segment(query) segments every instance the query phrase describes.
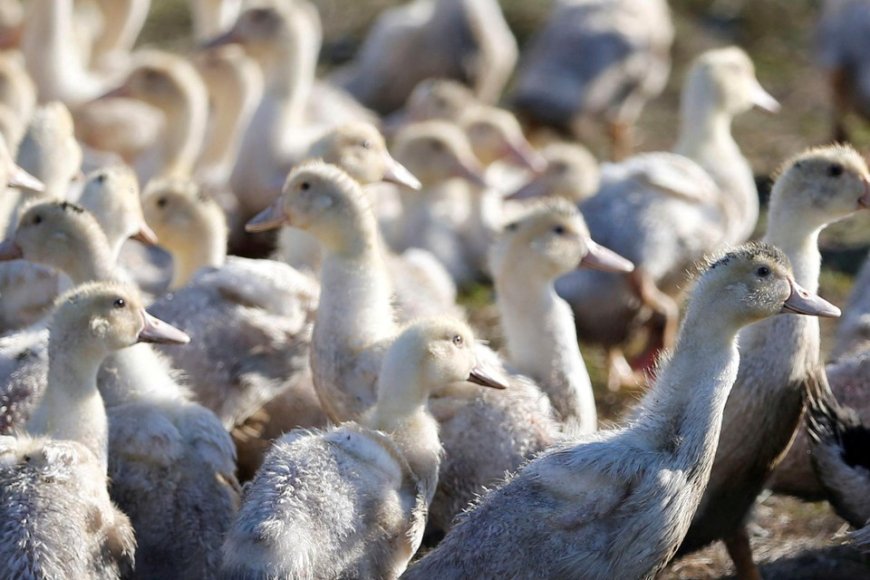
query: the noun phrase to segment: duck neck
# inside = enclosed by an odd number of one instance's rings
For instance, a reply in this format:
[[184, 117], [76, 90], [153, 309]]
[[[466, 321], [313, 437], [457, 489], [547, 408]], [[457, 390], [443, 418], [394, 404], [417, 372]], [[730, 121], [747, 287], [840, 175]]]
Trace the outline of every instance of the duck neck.
[[319, 50], [319, 40], [311, 37], [314, 33], [302, 30], [301, 24], [292, 36], [283, 41], [263, 64], [264, 75], [267, 80], [266, 92], [280, 103], [280, 127], [303, 124], [305, 110], [315, 80], [316, 66]]
[[79, 285], [89, 282], [111, 280], [115, 263], [112, 258], [112, 254], [106, 240], [91, 239], [86, 246], [76, 253], [76, 257], [63, 267], [63, 271], [71, 278], [75, 285]]
[[111, 354], [105, 361], [100, 369], [98, 377], [98, 388], [107, 409], [127, 403], [147, 401], [158, 402], [187, 400], [187, 393], [173, 378], [171, 368], [161, 356], [149, 344], [138, 344]]
[[392, 301], [393, 291], [387, 268], [384, 249], [374, 224], [366, 226], [367, 234], [361, 236], [357, 243], [348, 244], [341, 248], [326, 248], [322, 264], [320, 303], [314, 329], [315, 340], [324, 340], [334, 345], [337, 340], [342, 348], [358, 352], [377, 342], [394, 336], [397, 329]]
[[48, 351], [49, 360], [47, 388], [26, 428], [29, 433], [43, 435], [58, 439], [77, 441], [90, 449], [100, 461], [105, 471], [107, 464], [107, 453], [108, 429], [104, 404], [97, 387], [97, 373], [105, 354], [97, 351], [88, 342], [84, 342], [73, 332], [57, 334], [53, 328], [50, 333]]
[[731, 127], [733, 116], [711, 103], [698, 103], [691, 100], [684, 101], [681, 110], [680, 132], [675, 151], [700, 162], [697, 158], [697, 151], [712, 150], [732, 153], [736, 151], [739, 155], [739, 148], [732, 135]]
[[190, 3], [193, 14], [194, 36], [199, 41], [206, 41], [230, 28], [237, 17], [241, 8], [241, 0], [222, 0], [218, 2], [211, 0], [195, 0]]
[[94, 44], [92, 55], [92, 61], [97, 62], [102, 58], [115, 53], [127, 53], [131, 50], [146, 19], [150, 5], [150, 0], [100, 0], [99, 5], [104, 18], [104, 25]]
[[775, 198], [771, 203], [767, 231], [764, 237], [764, 241], [780, 248], [790, 260], [796, 282], [812, 293], [817, 293], [821, 264], [821, 258], [818, 248], [818, 237], [825, 224], [808, 225], [806, 220], [787, 207], [787, 203], [780, 203]]
[[508, 359], [516, 370], [535, 379], [549, 397], [560, 420], [577, 423], [583, 433], [597, 429], [597, 417], [591, 382], [579, 349], [573, 315], [568, 304], [556, 294], [552, 280], [529, 275], [518, 268], [508, 268], [507, 272], [500, 273], [495, 279], [496, 301], [505, 335]]
[[160, 177], [190, 177], [197, 158], [204, 142], [208, 110], [207, 98], [203, 89], [198, 87], [192, 90], [182, 90], [182, 97], [175, 106], [162, 108], [166, 118], [165, 128], [159, 146], [162, 152], [163, 166], [159, 172]]
[[217, 179], [228, 179], [238, 154], [242, 132], [247, 125], [258, 102], [261, 91], [257, 88], [260, 83], [254, 78], [254, 74], [245, 74], [239, 71], [239, 75], [230, 82], [226, 82], [211, 91], [212, 101], [209, 135], [197, 164], [205, 170], [214, 171]]
[[[390, 356], [388, 353], [379, 376], [377, 401], [366, 422], [369, 427], [389, 434], [401, 450], [411, 469], [417, 477], [424, 481], [430, 497], [434, 492], [438, 474], [442, 449], [438, 434], [438, 424], [425, 408], [427, 397], [421, 387], [420, 382], [418, 361], [404, 357]], [[417, 389], [413, 396], [409, 396], [409, 390]]]
[[175, 290], [185, 286], [192, 281], [196, 273], [204, 267], [220, 267], [226, 262], [227, 234], [225, 226], [217, 224], [207, 224], [197, 235], [195, 244], [190, 242], [179, 244], [171, 249], [173, 261], [173, 275], [170, 289]]
[[656, 451], [669, 453], [674, 468], [684, 470], [701, 481], [707, 481], [718, 442], [724, 407], [737, 375], [739, 357], [735, 339], [738, 329], [723, 317], [715, 316], [716, 306], [708, 303], [698, 288], [689, 306], [672, 358], [661, 373], [650, 391], [641, 402], [634, 427], [642, 440]]
[[22, 44], [22, 49], [29, 71], [40, 91], [40, 97], [47, 101], [66, 96], [62, 94], [66, 83], [78, 72], [83, 72], [83, 66], [74, 49], [76, 45], [73, 27], [73, 0], [32, 0], [27, 16], [27, 23]]

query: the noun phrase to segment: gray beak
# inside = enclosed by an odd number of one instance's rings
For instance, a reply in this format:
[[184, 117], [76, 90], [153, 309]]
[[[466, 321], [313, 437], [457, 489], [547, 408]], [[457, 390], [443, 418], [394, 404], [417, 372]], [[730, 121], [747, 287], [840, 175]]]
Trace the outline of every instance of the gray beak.
[[792, 313], [804, 315], [831, 318], [835, 318], [840, 317], [841, 313], [840, 309], [822, 298], [809, 292], [792, 280], [790, 280], [791, 290], [791, 294], [784, 303], [780, 313]]
[[281, 199], [279, 198], [271, 205], [259, 213], [246, 224], [245, 229], [247, 232], [254, 233], [267, 231], [278, 228], [289, 222], [283, 210]]
[[471, 371], [467, 380], [474, 384], [494, 389], [503, 390], [507, 388], [506, 380], [497, 376], [482, 366], [478, 364]]
[[190, 342], [190, 337], [185, 333], [171, 325], [143, 311], [142, 312], [145, 324], [143, 328], [139, 333], [138, 342], [148, 343], [171, 344], [186, 344]]

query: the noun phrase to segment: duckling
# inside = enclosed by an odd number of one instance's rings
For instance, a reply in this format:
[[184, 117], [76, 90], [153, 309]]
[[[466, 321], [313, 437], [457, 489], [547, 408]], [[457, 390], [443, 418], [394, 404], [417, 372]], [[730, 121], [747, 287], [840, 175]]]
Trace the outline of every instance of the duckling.
[[625, 0], [602, 2], [595, 0], [572, 0], [555, 4], [546, 24], [532, 39], [518, 71], [518, 80], [512, 96], [513, 106], [529, 120], [567, 132], [575, 132], [578, 126], [593, 121], [606, 123], [611, 140], [613, 157], [620, 160], [631, 153], [632, 143], [631, 129], [639, 117], [646, 102], [662, 92], [670, 72], [670, 49], [675, 34], [667, 1]]
[[460, 82], [445, 78], [427, 78], [419, 82], [409, 96], [403, 110], [405, 120], [410, 123], [421, 122], [431, 120], [446, 120], [455, 121], [459, 119], [467, 108], [481, 104], [470, 88]]
[[319, 289], [316, 282], [285, 264], [269, 260], [250, 260], [226, 255], [227, 228], [224, 215], [217, 203], [190, 181], [171, 180], [153, 183], [148, 189], [144, 202], [146, 218], [174, 259], [173, 293], [156, 300], [151, 309], [160, 316], [188, 330], [196, 340], [192, 348], [168, 350], [164, 353], [187, 375], [199, 401], [217, 414], [227, 429], [241, 423], [266, 403], [283, 392], [296, 399], [295, 412], [283, 418], [289, 426], [321, 426], [324, 420], [311, 384], [308, 360], [312, 325]]
[[184, 58], [168, 53], [153, 50], [139, 53], [133, 67], [121, 84], [111, 91], [104, 94], [102, 98], [121, 97], [138, 99], [159, 110], [166, 117], [162, 132], [157, 141], [136, 159], [135, 164], [140, 183], [146, 183], [153, 177], [189, 177], [192, 173], [204, 141], [208, 112], [208, 93], [202, 80], [194, 67]]
[[[336, 81], [365, 105], [382, 114], [389, 113], [401, 107], [419, 82], [432, 77], [456, 79], [471, 87], [476, 95], [485, 102], [496, 102], [514, 68], [518, 52], [517, 43], [508, 27], [498, 2], [491, 0], [419, 0], [383, 11], [363, 44], [354, 63], [336, 75]], [[449, 37], [455, 41], [444, 42]]]
[[641, 359], [649, 361], [660, 344], [667, 348], [673, 343], [680, 312], [675, 298], [685, 278], [685, 272], [695, 261], [724, 243], [740, 243], [754, 226], [758, 213], [758, 198], [751, 172], [730, 132], [731, 118], [750, 109], [754, 103], [774, 110], [774, 99], [763, 90], [755, 76], [751, 60], [742, 50], [734, 47], [709, 51], [696, 58], [684, 84], [681, 131], [676, 153], [651, 153], [635, 156], [623, 162], [602, 167], [601, 189], [580, 206], [594, 239], [631, 260], [638, 268], [628, 276], [582, 271], [572, 273], [557, 281], [557, 291], [573, 305], [580, 339], [602, 344], [610, 352], [610, 387], [637, 383], [620, 351], [639, 325], [652, 327], [653, 339]]
[[822, 371], [819, 375], [820, 380], [807, 390], [806, 428], [809, 434], [812, 463], [815, 471], [829, 500], [838, 514], [857, 530], [870, 525], [870, 502], [866, 491], [870, 488], [870, 446], [870, 430], [853, 409], [840, 405]]
[[242, 0], [189, 0], [191, 11], [194, 39], [199, 42], [204, 42], [229, 29], [234, 23], [241, 11], [243, 4]]
[[798, 286], [784, 253], [768, 245], [746, 245], [714, 261], [700, 277], [689, 299], [686, 315], [673, 356], [662, 364], [655, 383], [625, 427], [602, 431], [553, 448], [532, 461], [500, 487], [482, 498], [477, 506], [460, 520], [443, 541], [405, 574], [407, 578], [510, 577], [559, 578], [577, 576], [592, 578], [652, 578], [665, 566], [687, 530], [711, 471], [724, 404], [738, 371], [737, 333], [743, 326], [780, 313], [835, 316], [840, 312], [832, 305]]
[[[281, 199], [247, 225], [252, 230], [263, 230], [288, 224], [313, 234], [324, 247], [320, 303], [314, 327], [311, 358], [315, 389], [324, 411], [333, 422], [358, 419], [375, 401], [374, 388], [384, 353], [398, 332], [389, 273], [370, 202], [357, 183], [337, 167], [313, 161], [297, 168], [288, 177]], [[446, 457], [431, 513], [439, 529], [446, 529], [475, 493], [553, 442], [559, 431], [547, 398], [532, 382], [511, 376], [508, 396], [493, 397], [468, 385], [452, 385], [435, 392], [429, 406], [441, 425]], [[494, 367], [501, 365], [498, 356], [479, 344], [477, 356]], [[468, 432], [473, 430], [484, 444], [478, 445], [468, 440]]]
[[534, 176], [506, 198], [512, 200], [519, 200], [549, 196], [560, 197], [579, 204], [590, 198], [598, 191], [600, 183], [600, 171], [597, 160], [584, 146], [575, 143], [557, 142], [547, 146], [540, 152], [546, 163], [546, 168], [538, 174]]
[[430, 393], [441, 386], [465, 380], [496, 389], [506, 388], [490, 370], [479, 366], [474, 353], [474, 336], [465, 324], [447, 319], [427, 319], [408, 326], [395, 340], [385, 354], [378, 380], [376, 404], [357, 423], [349, 422], [325, 431], [294, 431], [276, 442], [247, 492], [238, 519], [224, 546], [224, 573], [230, 576], [285, 576], [398, 578], [421, 544], [428, 507], [435, 492], [442, 450], [438, 437], [438, 425], [425, 407]]
[[[818, 381], [823, 369], [819, 360], [819, 327], [817, 321], [805, 318], [780, 318], [755, 325], [740, 334], [742, 358], [736, 382], [724, 411], [718, 448], [708, 486], [679, 553], [687, 553], [723, 538], [741, 577], [758, 577], [744, 523], [772, 470], [782, 457], [793, 437], [803, 410], [804, 390]], [[812, 292], [817, 290], [821, 261], [817, 248], [819, 232], [827, 225], [870, 205], [870, 173], [863, 158], [850, 147], [830, 146], [803, 152], [787, 162], [773, 186], [765, 241], [777, 245], [790, 257], [797, 282]]]
[[461, 179], [483, 187], [487, 184], [482, 166], [474, 154], [468, 139], [459, 127], [449, 122], [435, 120], [407, 126], [397, 135], [394, 148], [397, 159], [421, 181], [423, 187], [418, 191], [406, 192], [402, 197], [404, 234], [396, 249], [421, 248], [429, 251], [444, 265], [457, 285], [467, 284], [478, 277], [472, 259], [459, 233], [470, 219], [471, 210], [469, 193]]
[[505, 333], [508, 363], [517, 371], [536, 380], [549, 397], [559, 420], [573, 424], [579, 434], [597, 431], [597, 417], [590, 378], [578, 349], [576, 334], [569, 306], [556, 295], [553, 283], [558, 276], [579, 267], [595, 267], [606, 270], [629, 271], [634, 267], [629, 262], [593, 242], [578, 209], [568, 202], [553, 200], [529, 211], [526, 215], [507, 225], [491, 249], [490, 257], [495, 281], [496, 301]]
[[3, 555], [5, 577], [83, 577], [118, 578], [132, 571], [136, 542], [129, 520], [109, 499], [106, 468], [108, 430], [105, 410], [96, 383], [98, 368], [108, 354], [139, 342], [179, 341], [185, 335], [146, 313], [135, 292], [115, 284], [91, 284], [74, 290], [59, 301], [50, 325], [48, 387], [34, 415], [27, 424], [27, 435], [2, 438], [0, 445], [4, 522], [10, 522], [0, 532], [0, 551]]

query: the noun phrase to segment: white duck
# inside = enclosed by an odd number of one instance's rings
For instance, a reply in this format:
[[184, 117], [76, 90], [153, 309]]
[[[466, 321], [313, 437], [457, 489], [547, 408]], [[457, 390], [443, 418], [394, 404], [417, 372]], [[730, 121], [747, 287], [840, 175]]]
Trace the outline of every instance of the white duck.
[[574, 143], [559, 142], [548, 145], [540, 152], [546, 163], [546, 168], [507, 197], [512, 200], [519, 200], [551, 196], [564, 198], [576, 204], [580, 204], [597, 193], [600, 183], [600, 172], [597, 160], [584, 146]]
[[[687, 553], [720, 539], [724, 540], [740, 576], [758, 577], [744, 523], [769, 476], [792, 440], [804, 407], [804, 392], [820, 379], [819, 325], [816, 320], [801, 318], [782, 318], [761, 323], [740, 333], [742, 358], [736, 382], [724, 411], [721, 435], [709, 483], [679, 553]], [[818, 250], [818, 235], [825, 226], [870, 205], [870, 173], [863, 158], [850, 147], [830, 146], [804, 152], [787, 161], [772, 190], [767, 232], [763, 241], [779, 246], [791, 260], [797, 282], [813, 293], [818, 287], [821, 260]]]
[[[365, 105], [383, 114], [392, 112], [402, 106], [418, 83], [432, 77], [457, 79], [472, 87], [477, 96], [488, 103], [497, 101], [515, 66], [518, 51], [516, 41], [507, 25], [498, 2], [494, 0], [418, 0], [387, 10], [379, 17], [360, 50], [355, 62], [337, 74], [335, 80]], [[454, 39], [445, 43], [447, 37]]]
[[11, 151], [16, 152], [36, 104], [36, 89], [20, 58], [11, 53], [5, 53], [0, 56], [0, 112], [0, 127]]
[[[646, 357], [656, 350], [659, 339], [667, 348], [672, 344], [678, 323], [678, 307], [674, 298], [685, 278], [685, 271], [700, 257], [724, 243], [741, 242], [754, 227], [758, 210], [758, 198], [751, 172], [729, 130], [732, 118], [756, 105], [775, 110], [776, 102], [762, 89], [755, 76], [752, 62], [742, 50], [734, 47], [710, 51], [697, 58], [684, 84], [681, 134], [676, 150], [681, 154], [659, 153], [637, 155], [621, 163], [602, 167], [601, 190], [580, 206], [594, 239], [631, 260], [638, 268], [629, 276], [584, 272], [571, 273], [557, 282], [557, 290], [574, 308], [580, 338], [601, 344], [610, 350], [612, 386], [634, 381], [620, 350], [638, 323], [659, 325]], [[643, 319], [651, 311], [654, 316], [650, 322]]]
[[276, 442], [247, 492], [238, 519], [224, 546], [224, 573], [230, 576], [283, 576], [399, 578], [420, 545], [425, 527], [427, 508], [435, 492], [442, 450], [438, 437], [438, 425], [425, 406], [431, 392], [445, 385], [465, 380], [502, 390], [505, 386], [477, 364], [474, 352], [474, 337], [464, 323], [431, 319], [417, 322], [403, 331], [386, 352], [378, 379], [376, 404], [358, 423], [349, 422], [326, 431], [294, 431]]
[[593, 434], [543, 453], [467, 513], [439, 545], [406, 573], [407, 578], [510, 577], [559, 578], [577, 576], [592, 578], [653, 578], [667, 563], [688, 528], [712, 467], [723, 409], [739, 365], [736, 337], [740, 327], [783, 312], [835, 316], [840, 312], [830, 304], [802, 289], [794, 280], [786, 257], [770, 245], [747, 245], [725, 255], [708, 268], [693, 291], [674, 354], [664, 364], [652, 388], [627, 426]]
[[558, 419], [575, 427], [576, 433], [590, 433], [597, 430], [597, 417], [590, 378], [577, 346], [577, 339], [570, 308], [555, 292], [554, 283], [557, 277], [579, 267], [589, 267], [627, 272], [634, 268], [630, 263], [592, 241], [581, 215], [571, 203], [555, 200], [534, 208], [506, 226], [490, 250], [491, 269], [494, 276], [497, 304], [506, 340], [506, 360], [514, 370], [532, 378], [549, 397]]
[[85, 577], [118, 578], [132, 570], [136, 541], [128, 518], [110, 502], [106, 469], [108, 433], [106, 414], [97, 386], [97, 374], [100, 364], [108, 354], [142, 341], [176, 340], [180, 333], [147, 314], [134, 291], [117, 285], [95, 284], [77, 289], [60, 300], [50, 325], [48, 387], [34, 415], [27, 425], [28, 435], [0, 438], [1, 476], [5, 497], [3, 504], [4, 520], [16, 523], [0, 532], [0, 550], [3, 554], [5, 573], [12, 577]]
[[243, 0], [189, 0], [191, 11], [194, 39], [199, 42], [204, 42], [224, 32], [233, 26], [243, 7]]
[[554, 4], [547, 23], [532, 39], [519, 69], [518, 80], [512, 98], [515, 108], [532, 122], [554, 127], [563, 131], [575, 132], [585, 124], [595, 121], [607, 124], [615, 159], [623, 158], [631, 152], [632, 142], [631, 130], [641, 113], [646, 101], [657, 96], [664, 89], [670, 70], [670, 49], [675, 34], [666, 0], [564, 0]]

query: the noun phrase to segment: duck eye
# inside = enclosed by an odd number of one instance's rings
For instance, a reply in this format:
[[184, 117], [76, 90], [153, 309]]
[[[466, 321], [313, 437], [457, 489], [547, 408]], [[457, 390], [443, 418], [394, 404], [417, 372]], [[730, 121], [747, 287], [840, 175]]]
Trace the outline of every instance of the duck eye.
[[831, 164], [827, 170], [827, 174], [832, 177], [838, 177], [842, 174], [844, 170], [841, 164]]
[[464, 342], [463, 336], [459, 335], [455, 335], [452, 339], [453, 344], [458, 347], [459, 347], [463, 346]]
[[42, 216], [37, 214], [33, 219], [32, 222], [34, 225], [38, 225], [41, 224], [43, 220]]
[[370, 149], [374, 146], [373, 145], [372, 141], [367, 139], [362, 142], [361, 145], [364, 149]]
[[519, 226], [518, 222], [511, 222], [505, 226], [505, 229], [512, 232], [517, 230]]
[[168, 199], [165, 197], [160, 197], [156, 202], [157, 206], [160, 208], [165, 208], [168, 204]]
[[566, 229], [563, 225], [558, 225], [553, 228], [553, 232], [558, 235], [563, 235], [566, 233]]
[[756, 274], [761, 278], [765, 278], [770, 275], [771, 271], [769, 267], [765, 266], [761, 266], [756, 270]]
[[300, 190], [305, 191], [309, 190], [311, 186], [309, 182], [305, 181], [301, 183], [299, 187]]
[[126, 304], [126, 301], [122, 298], [118, 298], [113, 302], [113, 307], [117, 309], [121, 309], [125, 308]]
[[438, 152], [443, 151], [444, 148], [442, 143], [438, 141], [432, 141], [430, 144], [430, 148], [434, 151]]
[[101, 184], [105, 182], [106, 178], [106, 174], [102, 173], [96, 177], [97, 182]]

